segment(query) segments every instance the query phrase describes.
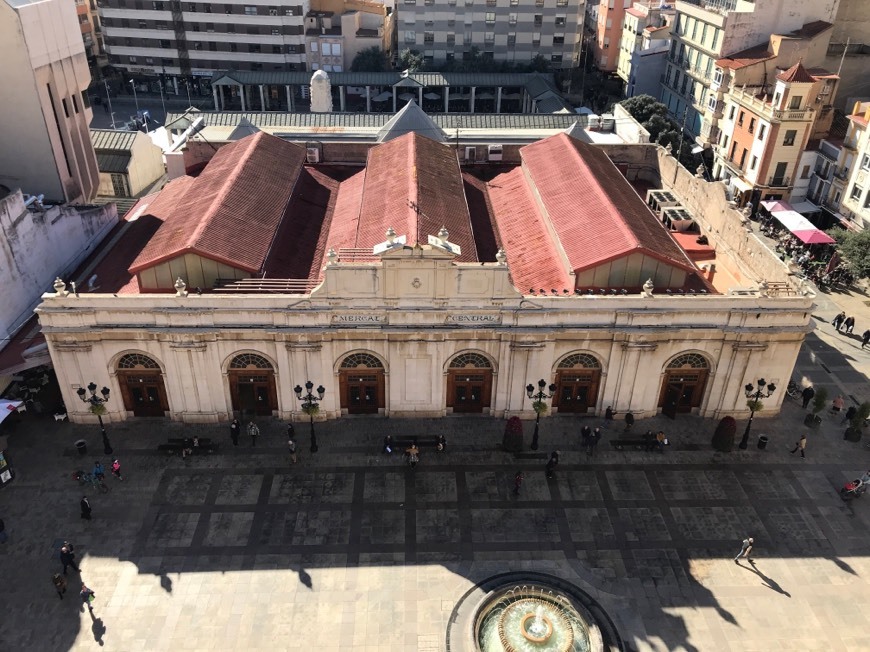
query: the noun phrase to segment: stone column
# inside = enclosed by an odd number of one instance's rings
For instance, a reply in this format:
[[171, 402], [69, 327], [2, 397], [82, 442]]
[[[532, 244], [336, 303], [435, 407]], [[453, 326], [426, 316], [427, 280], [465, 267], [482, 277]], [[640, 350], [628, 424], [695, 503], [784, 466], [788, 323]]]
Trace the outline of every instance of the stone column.
[[475, 111], [475, 105], [476, 87], [472, 86], [471, 88], [470, 99], [470, 111], [469, 111], [472, 115]]
[[449, 113], [449, 90], [450, 92], [449, 86], [443, 87], [444, 95], [444, 113]]
[[502, 88], [501, 86], [497, 87], [496, 109], [496, 113], [501, 113]]
[[418, 90], [418, 103], [422, 108], [423, 102], [423, 87], [421, 86]]
[[346, 87], [342, 85], [343, 86], [339, 86], [340, 111], [345, 113], [346, 109]]
[[219, 92], [220, 86], [215, 85], [213, 88], [213, 95], [214, 101], [215, 111], [222, 111], [220, 100], [220, 96]]
[[264, 89], [264, 85], [260, 84], [262, 85], [259, 85], [259, 91], [261, 106], [260, 104], [261, 111], [266, 111], [265, 96]]
[[244, 85], [239, 85], [240, 93], [239, 93], [241, 100], [241, 109], [243, 112], [247, 110], [246, 106], [245, 87]]
[[177, 77], [173, 75], [172, 79], [174, 90], [174, 94], [177, 95], [179, 94], [178, 83]]
[[367, 113], [371, 113], [371, 88], [368, 84], [365, 88], [366, 90], [366, 111]]
[[293, 105], [292, 98], [291, 89], [290, 85], [285, 85], [285, 90], [287, 103], [287, 107], [288, 111], [293, 111]]
[[397, 113], [397, 89], [395, 86], [391, 87], [393, 94], [392, 100], [393, 108], [393, 113]]

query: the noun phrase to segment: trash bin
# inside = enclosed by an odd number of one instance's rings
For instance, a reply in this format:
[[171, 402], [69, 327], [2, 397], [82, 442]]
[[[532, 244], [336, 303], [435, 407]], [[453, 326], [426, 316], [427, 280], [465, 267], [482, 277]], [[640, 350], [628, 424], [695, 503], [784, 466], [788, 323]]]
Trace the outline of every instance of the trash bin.
[[87, 455], [87, 445], [85, 440], [81, 439], [75, 442], [75, 446], [77, 449], [80, 455]]
[[761, 435], [758, 440], [757, 447], [760, 451], [766, 449], [769, 439], [766, 435]]

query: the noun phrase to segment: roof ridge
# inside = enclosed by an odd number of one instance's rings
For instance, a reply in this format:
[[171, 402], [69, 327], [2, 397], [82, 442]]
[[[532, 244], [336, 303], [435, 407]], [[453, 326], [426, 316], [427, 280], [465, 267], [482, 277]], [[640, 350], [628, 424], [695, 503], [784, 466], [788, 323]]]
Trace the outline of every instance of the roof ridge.
[[420, 208], [419, 206], [420, 190], [418, 171], [417, 140], [418, 135], [413, 132], [409, 134], [407, 149], [408, 149], [409, 176], [408, 183], [408, 196], [407, 201], [408, 219], [415, 229], [415, 244], [420, 242], [420, 237], [421, 221], [418, 217]]

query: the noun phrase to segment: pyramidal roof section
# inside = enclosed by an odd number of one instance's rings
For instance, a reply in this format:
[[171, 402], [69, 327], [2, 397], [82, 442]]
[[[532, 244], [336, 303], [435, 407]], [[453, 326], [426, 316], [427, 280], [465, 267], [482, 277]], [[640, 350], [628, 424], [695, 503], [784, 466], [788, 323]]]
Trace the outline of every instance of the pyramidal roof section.
[[262, 131], [245, 117], [242, 117], [238, 124], [228, 137], [228, 141], [236, 141], [259, 132]]
[[377, 142], [381, 143], [389, 141], [409, 133], [416, 133], [427, 137], [438, 142], [444, 142], [448, 140], [447, 134], [417, 105], [415, 101], [411, 100], [380, 129], [377, 135]]
[[813, 83], [816, 81], [804, 67], [800, 61], [799, 61], [789, 69], [777, 75], [777, 79], [789, 83]]
[[591, 143], [592, 141], [585, 128], [577, 121], [563, 132], [576, 139], [586, 143]]

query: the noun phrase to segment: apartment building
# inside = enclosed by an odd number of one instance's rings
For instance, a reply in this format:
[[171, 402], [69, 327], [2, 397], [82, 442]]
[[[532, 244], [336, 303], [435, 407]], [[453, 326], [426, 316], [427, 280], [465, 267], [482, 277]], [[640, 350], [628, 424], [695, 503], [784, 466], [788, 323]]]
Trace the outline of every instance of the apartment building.
[[363, 0], [314, 0], [311, 4], [311, 10], [305, 17], [306, 58], [309, 70], [323, 70], [329, 72], [340, 72], [348, 70], [357, 54], [368, 48], [377, 47], [391, 56], [394, 12], [382, 3]]
[[89, 59], [100, 55], [103, 51], [102, 35], [97, 3], [97, 0], [75, 0], [76, 12], [86, 53]]
[[[671, 47], [660, 97], [674, 119], [703, 146], [711, 146], [718, 137], [718, 115], [708, 105], [716, 60], [733, 53], [744, 51], [768, 40], [771, 34], [800, 38], [799, 32], [804, 25], [818, 21], [833, 23], [840, 0], [677, 0]], [[808, 65], [820, 65], [820, 61], [804, 61]]]
[[851, 113], [848, 117], [850, 122], [846, 137], [843, 144], [846, 150], [854, 156], [845, 168], [848, 172], [848, 180], [846, 184], [846, 191], [842, 199], [842, 211], [852, 220], [856, 222], [863, 228], [870, 226], [870, 130], [867, 125], [870, 121], [870, 102], [856, 102]]
[[647, 94], [657, 97], [666, 64], [666, 58], [670, 45], [670, 25], [675, 13], [671, 6], [657, 0], [651, 0], [635, 3], [625, 11], [619, 45], [617, 65], [617, 74], [625, 84], [625, 96], [630, 97], [642, 94]]
[[832, 101], [836, 95], [838, 76], [820, 69], [807, 69], [799, 61], [789, 68], [776, 74], [773, 83], [750, 87], [743, 85], [732, 87], [726, 94], [722, 109], [720, 137], [714, 152], [713, 177], [727, 180], [735, 189], [735, 199], [740, 205], [765, 199], [791, 199], [795, 185], [806, 187], [814, 166], [802, 158], [809, 142], [826, 136], [833, 118]]
[[101, 0], [101, 13], [105, 44], [110, 64], [132, 75], [141, 75], [146, 78], [163, 74], [176, 94], [184, 92], [184, 83], [179, 91], [179, 81], [193, 79], [200, 92], [210, 93], [206, 81], [216, 71], [228, 69], [266, 71], [307, 70], [305, 18], [311, 10], [309, 0], [231, 0], [219, 3], [212, 2], [169, 0]]
[[436, 0], [403, 0], [397, 6], [397, 38], [399, 50], [408, 48], [421, 52], [427, 63], [445, 62], [470, 57], [471, 47], [477, 47], [483, 56], [496, 60], [523, 64], [528, 63], [537, 55], [543, 55], [554, 68], [569, 68], [578, 66], [585, 8], [584, 0]]
[[11, 191], [19, 187], [27, 195], [44, 195], [45, 202], [72, 203], [87, 202], [95, 196], [98, 184], [98, 167], [88, 128], [92, 115], [86, 91], [91, 80], [75, 6], [67, 0], [0, 0], [0, 86], [5, 90], [7, 99], [0, 103], [0, 185]]
[[611, 73], [616, 72], [618, 59], [619, 45], [622, 36], [623, 20], [626, 10], [631, 7], [634, 0], [600, 0], [597, 13], [593, 39], [590, 42], [595, 65], [601, 71]]

